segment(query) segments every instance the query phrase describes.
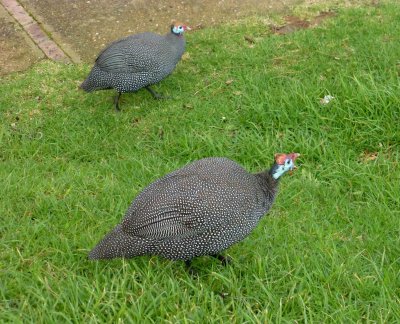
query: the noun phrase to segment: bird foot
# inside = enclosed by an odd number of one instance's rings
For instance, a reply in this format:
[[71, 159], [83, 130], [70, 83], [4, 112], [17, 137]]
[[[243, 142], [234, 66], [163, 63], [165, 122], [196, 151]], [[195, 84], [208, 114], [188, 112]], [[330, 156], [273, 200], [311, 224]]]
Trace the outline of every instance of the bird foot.
[[119, 101], [121, 94], [121, 92], [119, 92], [118, 95], [115, 96], [114, 101], [114, 105], [116, 112], [120, 112], [121, 111], [119, 105]]
[[155, 91], [151, 88], [148, 86], [144, 88], [151, 93], [154, 99], [158, 100], [167, 99], [172, 99], [172, 97], [170, 96], [165, 96]]
[[198, 272], [192, 267], [192, 260], [185, 260], [185, 264], [190, 275], [194, 276], [198, 276]]
[[171, 96], [165, 96], [158, 93], [156, 94], [158, 95], [154, 96], [155, 101], [156, 100], [160, 100], [173, 99], [173, 97]]
[[211, 256], [221, 261], [222, 264], [226, 266], [227, 265], [231, 263], [232, 263], [233, 259], [229, 256], [226, 256], [218, 254], [217, 255], [213, 255]]

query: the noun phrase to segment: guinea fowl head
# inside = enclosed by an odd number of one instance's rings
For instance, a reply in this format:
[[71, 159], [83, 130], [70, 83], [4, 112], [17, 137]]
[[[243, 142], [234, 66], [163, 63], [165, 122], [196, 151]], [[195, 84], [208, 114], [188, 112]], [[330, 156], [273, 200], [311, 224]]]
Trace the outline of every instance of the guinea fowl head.
[[171, 32], [176, 35], [179, 36], [183, 35], [184, 31], [192, 29], [190, 27], [178, 21], [173, 20], [171, 24]]
[[270, 175], [276, 180], [278, 180], [282, 175], [288, 171], [291, 171], [296, 168], [295, 163], [294, 165], [295, 160], [301, 155], [298, 153], [292, 153], [286, 154], [282, 153], [279, 153], [275, 154], [275, 163], [272, 167], [270, 171]]

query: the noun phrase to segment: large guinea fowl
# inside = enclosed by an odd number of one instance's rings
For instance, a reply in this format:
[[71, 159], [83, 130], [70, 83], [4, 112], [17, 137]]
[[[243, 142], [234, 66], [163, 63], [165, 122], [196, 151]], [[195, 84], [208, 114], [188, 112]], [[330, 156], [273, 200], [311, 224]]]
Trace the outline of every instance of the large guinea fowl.
[[275, 154], [275, 162], [269, 170], [260, 173], [252, 174], [235, 162], [226, 158], [211, 157], [196, 161], [157, 180], [144, 189], [133, 201], [122, 222], [103, 238], [89, 254], [89, 259], [110, 259], [119, 257], [126, 258], [143, 255], [159, 255], [172, 260], [184, 260], [188, 262], [195, 257], [209, 255], [217, 257], [223, 261], [224, 257], [219, 253], [245, 238], [257, 225], [270, 208], [277, 193], [279, 180], [283, 174], [296, 168], [294, 163], [299, 153]]
[[185, 50], [185, 40], [183, 35], [184, 31], [191, 28], [181, 23], [173, 21], [170, 32], [165, 35], [160, 35], [148, 32], [132, 35], [114, 42], [100, 52], [89, 75], [79, 87], [88, 92], [106, 89], [115, 89], [118, 93], [114, 101], [115, 109], [119, 112], [119, 100], [121, 93], [137, 91], [142, 88], [146, 89], [152, 94], [155, 99], [161, 99], [165, 97], [154, 91], [150, 86], [159, 82], [172, 73], [172, 72], [181, 58]]

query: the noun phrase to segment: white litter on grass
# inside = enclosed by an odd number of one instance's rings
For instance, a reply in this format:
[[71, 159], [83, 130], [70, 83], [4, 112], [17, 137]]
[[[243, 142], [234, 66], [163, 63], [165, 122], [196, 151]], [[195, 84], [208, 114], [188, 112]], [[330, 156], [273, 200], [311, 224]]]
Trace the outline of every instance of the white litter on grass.
[[320, 101], [321, 104], [326, 105], [332, 100], [335, 98], [336, 97], [334, 97], [330, 95], [325, 95], [324, 98], [323, 97]]

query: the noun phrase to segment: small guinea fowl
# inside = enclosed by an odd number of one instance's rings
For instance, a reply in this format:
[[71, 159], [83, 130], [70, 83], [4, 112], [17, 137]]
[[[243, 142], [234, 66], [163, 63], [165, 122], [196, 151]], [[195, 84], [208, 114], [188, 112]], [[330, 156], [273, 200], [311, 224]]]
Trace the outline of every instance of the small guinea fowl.
[[274, 164], [270, 170], [255, 174], [249, 173], [237, 163], [226, 158], [206, 158], [196, 161], [157, 180], [144, 189], [133, 201], [122, 222], [103, 238], [89, 254], [89, 259], [110, 259], [119, 257], [126, 258], [142, 255], [159, 255], [168, 259], [189, 261], [193, 258], [204, 255], [211, 255], [223, 259], [218, 253], [245, 238], [257, 225], [270, 208], [277, 192], [279, 179], [285, 173], [295, 168], [294, 162], [299, 155], [297, 152], [288, 154], [276, 154]]
[[119, 111], [119, 100], [121, 93], [128, 92], [135, 92], [142, 88], [146, 89], [152, 94], [155, 99], [161, 99], [165, 97], [155, 91], [149, 86], [159, 82], [172, 73], [175, 67], [181, 58], [185, 50], [185, 40], [183, 35], [184, 31], [190, 29], [188, 26], [174, 21], [171, 26], [171, 31], [164, 36], [148, 32], [129, 36], [114, 42], [100, 52], [89, 75], [79, 87], [87, 92], [106, 89], [115, 89], [118, 93], [114, 101], [115, 109]]

